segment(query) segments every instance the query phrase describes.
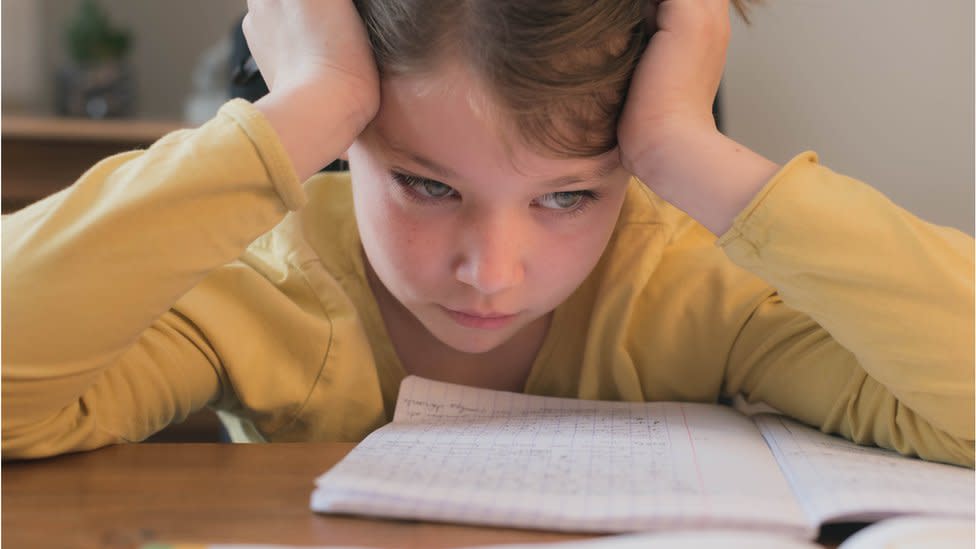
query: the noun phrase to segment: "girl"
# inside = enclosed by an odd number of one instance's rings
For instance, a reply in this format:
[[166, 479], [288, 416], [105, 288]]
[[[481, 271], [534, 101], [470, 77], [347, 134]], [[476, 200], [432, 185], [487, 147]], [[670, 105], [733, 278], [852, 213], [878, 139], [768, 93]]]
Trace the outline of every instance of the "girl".
[[[205, 405], [218, 410], [235, 440], [358, 440], [390, 419], [399, 381], [407, 374], [490, 388], [588, 399], [716, 401], [736, 394], [853, 440], [939, 461], [973, 465], [973, 241], [962, 233], [921, 222], [865, 185], [820, 166], [809, 151], [780, 167], [717, 132], [710, 109], [721, 76], [729, 32], [729, 0], [560, 2], [388, 0], [252, 0], [243, 28], [271, 92], [255, 104], [233, 100], [202, 128], [168, 135], [149, 149], [112, 157], [91, 168], [74, 186], [3, 220], [3, 448], [5, 457], [38, 457], [144, 438]], [[312, 175], [341, 154], [350, 160], [351, 175]]]

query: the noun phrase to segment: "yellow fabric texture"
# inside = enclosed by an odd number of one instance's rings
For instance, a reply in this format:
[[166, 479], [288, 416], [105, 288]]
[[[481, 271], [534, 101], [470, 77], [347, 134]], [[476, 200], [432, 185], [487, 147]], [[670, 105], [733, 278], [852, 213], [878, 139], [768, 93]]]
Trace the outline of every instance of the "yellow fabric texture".
[[[141, 439], [207, 405], [219, 410], [237, 439], [276, 441], [356, 441], [391, 419], [398, 385], [404, 375], [366, 281], [348, 174], [318, 175], [303, 184], [296, 178], [272, 128], [251, 104], [235, 99], [203, 127], [170, 134], [148, 149], [114, 156], [94, 166], [73, 186], [3, 219], [2, 441], [4, 458], [38, 457]], [[713, 402], [734, 395], [766, 404], [825, 431], [934, 460], [973, 466], [974, 392], [973, 240], [964, 233], [922, 222], [864, 184], [820, 166], [814, 153], [803, 153], [784, 166], [736, 220], [732, 229], [719, 239], [634, 180], [607, 251], [581, 287], [558, 309], [524, 390], [529, 393], [588, 399]]]

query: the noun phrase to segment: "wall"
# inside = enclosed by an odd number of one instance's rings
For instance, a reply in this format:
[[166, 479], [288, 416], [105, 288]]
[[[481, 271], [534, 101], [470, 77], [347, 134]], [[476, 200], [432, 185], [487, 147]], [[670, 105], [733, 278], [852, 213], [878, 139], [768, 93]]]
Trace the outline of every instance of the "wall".
[[3, 0], [2, 5], [2, 27], [0, 33], [2, 56], [2, 83], [3, 105], [18, 108], [32, 108], [36, 106], [38, 95], [43, 92], [43, 61], [41, 53], [41, 41], [35, 29], [39, 28], [41, 14], [36, 0]]
[[750, 28], [735, 20], [722, 98], [726, 133], [780, 163], [806, 148], [816, 150], [826, 166], [870, 183], [897, 203], [928, 220], [974, 233], [974, 2], [970, 0], [941, 0], [924, 4], [906, 0], [768, 0], [752, 10]]

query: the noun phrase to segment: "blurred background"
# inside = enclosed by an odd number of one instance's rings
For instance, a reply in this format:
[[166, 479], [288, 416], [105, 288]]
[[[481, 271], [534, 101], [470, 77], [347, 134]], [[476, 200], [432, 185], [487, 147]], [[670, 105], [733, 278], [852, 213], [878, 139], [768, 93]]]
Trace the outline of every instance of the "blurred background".
[[[187, 97], [193, 90], [193, 73], [205, 52], [230, 38], [231, 29], [246, 11], [246, 0], [97, 0], [93, 3], [104, 13], [110, 26], [130, 34], [129, 48], [123, 57], [133, 68], [137, 94], [134, 115], [138, 117], [174, 120], [182, 117]], [[55, 111], [57, 71], [71, 61], [73, 52], [67, 34], [78, 25], [85, 0], [2, 0], [2, 90], [4, 110], [23, 108]], [[90, 32], [93, 50], [99, 47], [96, 32]], [[92, 27], [90, 19], [81, 22]]]
[[[974, 3], [970, 0], [940, 0], [923, 4], [906, 0], [768, 0], [751, 11], [752, 25], [735, 20], [727, 70], [719, 101], [723, 132], [780, 163], [806, 149], [817, 150], [826, 166], [871, 183], [899, 204], [925, 219], [974, 233]], [[91, 158], [114, 148], [148, 144], [173, 127], [194, 126], [209, 118], [229, 95], [231, 32], [246, 10], [246, 0], [2, 0], [2, 98], [5, 188], [28, 177], [49, 178], [14, 198], [5, 193], [4, 210], [8, 212], [73, 179]], [[66, 164], [45, 174], [22, 173], [28, 168], [15, 166], [17, 158]], [[48, 146], [73, 141], [72, 147], [23, 149], [22, 142], [48, 140]], [[78, 67], [113, 64], [122, 66], [93, 75]], [[108, 87], [107, 98], [84, 101], [87, 93]], [[76, 124], [83, 119], [103, 119], [101, 124]], [[92, 16], [92, 4], [101, 12]]]

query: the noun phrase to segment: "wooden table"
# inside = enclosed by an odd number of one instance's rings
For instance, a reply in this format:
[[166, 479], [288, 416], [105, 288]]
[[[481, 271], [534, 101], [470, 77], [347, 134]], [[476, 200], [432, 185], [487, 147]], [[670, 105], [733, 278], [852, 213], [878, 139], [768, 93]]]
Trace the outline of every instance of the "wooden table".
[[[128, 548], [155, 541], [211, 543], [267, 543], [308, 545], [341, 544], [377, 547], [438, 548], [488, 544], [569, 540], [583, 537], [545, 532], [320, 515], [309, 512], [308, 504], [314, 478], [339, 461], [354, 445], [341, 443], [245, 444], [143, 444], [110, 447], [97, 451], [30, 462], [6, 462], [2, 468], [2, 546], [6, 549], [55, 547], [60, 548]], [[848, 528], [829, 532], [820, 541], [832, 545], [852, 531]]]

